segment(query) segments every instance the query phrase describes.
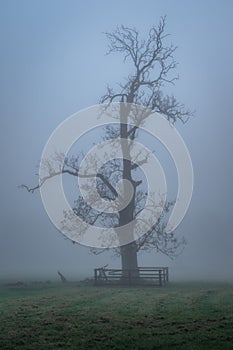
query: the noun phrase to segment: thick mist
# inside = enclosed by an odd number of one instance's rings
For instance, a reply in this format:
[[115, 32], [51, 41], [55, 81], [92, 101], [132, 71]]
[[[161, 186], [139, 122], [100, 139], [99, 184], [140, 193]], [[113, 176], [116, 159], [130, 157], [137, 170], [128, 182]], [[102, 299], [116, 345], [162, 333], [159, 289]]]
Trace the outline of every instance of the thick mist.
[[87, 247], [77, 245], [64, 238], [52, 225], [42, 205], [39, 192], [32, 194], [17, 187], [23, 183], [34, 186], [37, 182], [38, 166], [43, 148], [53, 130], [67, 117], [81, 109], [96, 104], [106, 90], [106, 85], [122, 81], [129, 72], [129, 65], [124, 66], [120, 54], [106, 56], [107, 42], [103, 32], [110, 31], [120, 24], [136, 27], [145, 34], [152, 24], [156, 25], [161, 15], [167, 15], [167, 32], [171, 34], [170, 39], [178, 48], [175, 54], [178, 65], [179, 79], [171, 89], [176, 97], [196, 114], [185, 125], [177, 123], [177, 128], [184, 139], [191, 155], [194, 171], [194, 189], [192, 201], [187, 214], [177, 230], [178, 235], [186, 237], [187, 243], [182, 254], [175, 261], [155, 252], [139, 254], [139, 266], [169, 266], [171, 280], [233, 280], [232, 189], [233, 166], [232, 162], [233, 92], [233, 45], [232, 41], [233, 21], [233, 2], [203, 1], [190, 2], [154, 1], [101, 2], [87, 1], [48, 1], [33, 2], [24, 0], [19, 2], [15, 1], [0, 2], [0, 27], [1, 49], [0, 66], [1, 74], [0, 89], [1, 197], [0, 264], [0, 279], [58, 279], [57, 270], [61, 270], [68, 279], [77, 279], [92, 276], [94, 268], [108, 264], [112, 267], [120, 267], [120, 259], [108, 252], [94, 256]]

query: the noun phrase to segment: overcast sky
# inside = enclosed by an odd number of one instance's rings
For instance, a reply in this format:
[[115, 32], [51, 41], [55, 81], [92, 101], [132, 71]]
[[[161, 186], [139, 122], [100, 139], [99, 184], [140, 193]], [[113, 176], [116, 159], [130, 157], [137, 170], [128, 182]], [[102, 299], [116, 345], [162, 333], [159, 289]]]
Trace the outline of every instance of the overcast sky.
[[167, 32], [171, 34], [171, 39], [178, 48], [175, 56], [179, 64], [177, 71], [180, 78], [172, 92], [189, 108], [196, 111], [195, 117], [186, 124], [177, 126], [189, 149], [193, 163], [195, 178], [193, 198], [188, 213], [178, 229], [179, 235], [187, 238], [188, 243], [182, 255], [174, 261], [154, 253], [139, 255], [140, 265], [170, 265], [173, 278], [233, 278], [232, 189], [233, 168], [232, 161], [233, 61], [233, 4], [232, 0], [216, 1], [168, 1], [164, 0], [126, 1], [64, 1], [54, 0], [44, 1], [1, 1], [0, 3], [0, 39], [1, 43], [0, 72], [1, 191], [0, 278], [25, 278], [29, 276], [49, 276], [56, 278], [56, 272], [59, 268], [65, 275], [74, 277], [92, 275], [93, 268], [109, 263], [109, 266], [119, 266], [119, 259], [111, 260], [109, 254], [93, 256], [86, 247], [74, 245], [63, 237], [52, 225], [42, 205], [39, 193], [30, 194], [16, 187], [22, 183], [34, 185], [37, 181], [36, 173], [43, 147], [53, 130], [67, 117], [81, 109], [96, 104], [105, 92], [106, 85], [120, 81], [128, 73], [120, 55], [106, 56], [107, 42], [103, 32], [110, 31], [120, 24], [137, 27], [141, 33], [146, 33], [150, 26], [158, 23], [160, 16], [167, 15]]

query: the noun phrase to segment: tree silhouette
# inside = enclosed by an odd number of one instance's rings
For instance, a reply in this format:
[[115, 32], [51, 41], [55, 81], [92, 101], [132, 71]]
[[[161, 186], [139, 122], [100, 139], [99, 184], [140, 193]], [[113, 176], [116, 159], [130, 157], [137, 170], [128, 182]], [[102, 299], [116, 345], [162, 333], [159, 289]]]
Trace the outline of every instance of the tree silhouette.
[[[80, 195], [75, 202], [72, 213], [65, 213], [62, 225], [68, 227], [70, 216], [74, 213], [91, 225], [99, 224], [105, 227], [114, 227], [117, 233], [118, 228], [128, 224], [137, 219], [145, 203], [147, 192], [143, 178], [140, 178], [140, 166], [147, 162], [148, 158], [146, 154], [135, 163], [130, 159], [134, 140], [140, 137], [140, 128], [150, 113], [158, 112], [173, 124], [180, 120], [184, 124], [193, 113], [179, 103], [173, 95], [165, 94], [166, 85], [174, 85], [178, 77], [172, 74], [177, 66], [174, 56], [176, 48], [173, 44], [168, 44], [168, 35], [165, 31], [166, 18], [162, 17], [157, 27], [151, 27], [146, 38], [141, 38], [138, 29], [119, 26], [114, 31], [105, 33], [109, 43], [108, 54], [121, 53], [124, 61], [129, 63], [132, 70], [123, 83], [119, 83], [116, 90], [108, 86], [106, 93], [99, 102], [107, 107], [114, 102], [121, 102], [119, 117], [120, 121], [118, 125], [112, 124], [106, 125], [104, 140], [115, 140], [120, 139], [121, 159], [113, 159], [100, 168], [96, 175], [97, 180], [96, 185], [99, 195], [110, 203], [120, 196], [115, 185], [122, 179], [126, 180], [132, 185], [133, 193], [129, 202], [124, 208], [114, 213], [105, 213], [92, 208]], [[138, 252], [142, 250], [155, 250], [172, 257], [179, 253], [184, 244], [184, 239], [177, 239], [174, 232], [165, 232], [166, 221], [173, 204], [172, 202], [161, 203], [163, 210], [157, 218], [156, 223], [152, 223], [145, 234], [136, 238], [133, 225], [127, 234], [131, 237], [130, 243], [121, 245], [113, 250], [121, 256], [122, 269], [138, 269]], [[49, 175], [45, 178], [34, 188], [25, 187], [31, 192], [43, 185], [48, 178], [64, 173], [79, 177], [80, 156], [66, 157], [61, 169], [55, 170], [50, 159], [45, 166], [50, 167]], [[139, 113], [135, 115], [133, 126], [130, 122], [130, 112], [129, 108], [131, 104], [143, 106], [149, 113]], [[105, 250], [106, 248], [100, 249], [93, 248], [92, 252], [97, 254]], [[126, 194], [127, 188], [123, 182], [122, 194]], [[59, 158], [59, 154], [55, 156]]]

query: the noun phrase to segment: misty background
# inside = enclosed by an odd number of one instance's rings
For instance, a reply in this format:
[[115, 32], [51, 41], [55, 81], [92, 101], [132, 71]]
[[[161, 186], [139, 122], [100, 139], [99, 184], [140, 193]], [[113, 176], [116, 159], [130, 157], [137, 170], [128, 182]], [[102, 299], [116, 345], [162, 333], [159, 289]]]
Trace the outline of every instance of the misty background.
[[179, 64], [177, 71], [180, 77], [173, 90], [175, 96], [189, 108], [196, 111], [195, 116], [186, 125], [177, 122], [176, 126], [184, 139], [192, 157], [195, 179], [193, 197], [187, 214], [177, 230], [178, 235], [186, 238], [188, 243], [183, 252], [175, 261], [156, 253], [139, 253], [139, 266], [170, 266], [171, 279], [224, 279], [233, 280], [232, 187], [233, 170], [232, 157], [233, 65], [233, 1], [159, 1], [154, 0], [138, 1], [65, 1], [54, 0], [44, 1], [0, 1], [0, 39], [1, 45], [0, 68], [0, 131], [1, 155], [0, 266], [0, 279], [47, 278], [56, 278], [57, 270], [61, 270], [68, 279], [76, 279], [93, 275], [93, 268], [102, 266], [108, 263], [111, 268], [120, 266], [120, 258], [112, 258], [109, 252], [97, 256], [92, 255], [87, 247], [73, 244], [59, 233], [51, 223], [43, 207], [39, 192], [32, 194], [17, 187], [23, 183], [34, 186], [38, 180], [36, 174], [43, 148], [51, 133], [63, 120], [81, 109], [96, 104], [106, 90], [106, 85], [122, 81], [130, 66], [124, 66], [121, 54], [105, 56], [108, 43], [103, 33], [112, 30], [118, 25], [135, 26], [143, 35], [153, 25], [158, 23], [160, 16], [167, 15], [167, 32], [171, 34], [170, 40], [178, 47], [175, 57]]

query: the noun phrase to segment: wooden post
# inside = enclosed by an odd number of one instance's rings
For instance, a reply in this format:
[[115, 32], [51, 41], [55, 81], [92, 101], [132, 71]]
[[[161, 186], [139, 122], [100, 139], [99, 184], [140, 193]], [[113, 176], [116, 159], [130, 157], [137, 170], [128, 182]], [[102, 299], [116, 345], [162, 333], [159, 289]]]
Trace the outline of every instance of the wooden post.
[[170, 281], [169, 280], [168, 267], [166, 267], [166, 282]]
[[64, 275], [59, 271], [57, 271], [58, 274], [60, 278], [62, 283], [66, 283], [67, 281]]
[[162, 280], [161, 269], [159, 269], [159, 283], [160, 287], [162, 284]]
[[131, 270], [129, 270], [128, 273], [128, 277], [129, 285], [133, 284], [132, 283], [132, 278], [131, 280], [132, 275], [131, 274]]
[[166, 267], [164, 268], [163, 269], [163, 283], [165, 284], [167, 281], [167, 269], [169, 268]]

